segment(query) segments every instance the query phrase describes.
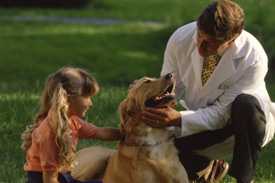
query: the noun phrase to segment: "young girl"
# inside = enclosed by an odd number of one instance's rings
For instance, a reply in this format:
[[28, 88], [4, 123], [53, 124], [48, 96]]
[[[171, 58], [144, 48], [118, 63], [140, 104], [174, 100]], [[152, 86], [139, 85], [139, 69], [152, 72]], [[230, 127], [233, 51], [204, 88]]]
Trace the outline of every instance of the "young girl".
[[26, 162], [23, 169], [27, 172], [27, 183], [57, 183], [78, 182], [71, 177], [67, 172], [69, 172], [79, 138], [90, 138], [106, 140], [118, 140], [121, 136], [119, 129], [107, 128], [100, 128], [90, 123], [85, 122], [83, 118], [88, 109], [92, 106], [92, 102], [91, 98], [99, 92], [99, 86], [95, 79], [82, 69], [69, 67], [65, 67], [50, 75], [47, 80], [45, 86], [41, 99], [40, 109], [32, 125], [28, 127], [22, 135], [23, 142], [22, 147], [26, 154]]

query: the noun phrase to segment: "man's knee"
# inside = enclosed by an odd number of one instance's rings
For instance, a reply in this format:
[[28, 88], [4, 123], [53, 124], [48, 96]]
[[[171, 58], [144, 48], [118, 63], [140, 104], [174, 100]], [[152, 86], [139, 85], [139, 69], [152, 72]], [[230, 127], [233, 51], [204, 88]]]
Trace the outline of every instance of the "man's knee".
[[254, 96], [247, 94], [239, 94], [235, 99], [232, 104], [231, 111], [232, 114], [230, 115], [234, 116], [238, 115], [239, 116], [251, 117], [255, 112], [255, 111], [260, 109], [260, 105], [258, 101]]
[[259, 136], [263, 136], [261, 135], [264, 134], [265, 128], [265, 115], [258, 101], [254, 96], [246, 94], [240, 94], [240, 95], [236, 97], [236, 98], [232, 104], [231, 111], [231, 118], [233, 126], [235, 133], [241, 133], [245, 130], [246, 131], [252, 131], [255, 133], [259, 134]]

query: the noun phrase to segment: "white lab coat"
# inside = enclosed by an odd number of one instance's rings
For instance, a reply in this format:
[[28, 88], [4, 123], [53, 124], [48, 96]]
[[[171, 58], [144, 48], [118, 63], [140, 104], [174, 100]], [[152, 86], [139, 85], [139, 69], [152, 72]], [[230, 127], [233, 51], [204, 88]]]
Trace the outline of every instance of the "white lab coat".
[[203, 59], [199, 54], [196, 44], [197, 32], [197, 26], [195, 21], [177, 29], [169, 40], [165, 52], [161, 76], [171, 72], [175, 72], [176, 82], [176, 95], [179, 100], [183, 100], [186, 106], [187, 110], [181, 111], [182, 119], [181, 132], [182, 136], [186, 136], [207, 130], [212, 130], [224, 127], [230, 117], [230, 107], [236, 96], [242, 93], [251, 94], [257, 98], [265, 114], [266, 120], [266, 128], [263, 146], [265, 145], [273, 138], [275, 130], [275, 104], [271, 102], [270, 98], [267, 92], [264, 79], [268, 68], [268, 59], [264, 50], [256, 38], [244, 30], [234, 42], [232, 46], [225, 51], [218, 65], [206, 83], [202, 86], [201, 74]]

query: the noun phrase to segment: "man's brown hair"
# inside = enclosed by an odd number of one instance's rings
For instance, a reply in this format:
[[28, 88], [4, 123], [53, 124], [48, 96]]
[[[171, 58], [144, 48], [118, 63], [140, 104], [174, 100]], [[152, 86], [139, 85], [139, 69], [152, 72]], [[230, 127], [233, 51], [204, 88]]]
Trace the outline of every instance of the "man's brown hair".
[[202, 13], [199, 17], [197, 21], [198, 28], [205, 33], [219, 40], [227, 41], [228, 40], [234, 37], [235, 35], [240, 34], [244, 26], [244, 12], [242, 8], [236, 3], [231, 0], [217, 0], [210, 4]]

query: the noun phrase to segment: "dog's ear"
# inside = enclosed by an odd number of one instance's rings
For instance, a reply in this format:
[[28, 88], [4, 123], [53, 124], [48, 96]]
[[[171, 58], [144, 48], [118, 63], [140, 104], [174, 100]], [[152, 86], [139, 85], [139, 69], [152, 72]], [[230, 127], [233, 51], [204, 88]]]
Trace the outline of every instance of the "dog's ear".
[[130, 90], [134, 88], [137, 84], [139, 80], [134, 80], [129, 86], [128, 90]]
[[127, 110], [127, 99], [125, 99], [120, 103], [119, 107], [120, 121], [120, 128], [123, 133], [127, 132], [126, 131], [126, 123], [130, 116], [128, 115]]
[[120, 126], [122, 131], [125, 132], [129, 132], [130, 128], [134, 125], [128, 123], [133, 116], [136, 111], [136, 105], [135, 101], [128, 98], [126, 98], [121, 102], [119, 106], [120, 120], [121, 121]]
[[127, 99], [125, 99], [120, 103], [119, 108], [120, 119], [121, 123], [124, 123], [125, 119], [126, 121], [127, 113]]

